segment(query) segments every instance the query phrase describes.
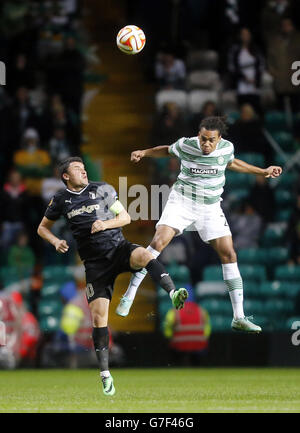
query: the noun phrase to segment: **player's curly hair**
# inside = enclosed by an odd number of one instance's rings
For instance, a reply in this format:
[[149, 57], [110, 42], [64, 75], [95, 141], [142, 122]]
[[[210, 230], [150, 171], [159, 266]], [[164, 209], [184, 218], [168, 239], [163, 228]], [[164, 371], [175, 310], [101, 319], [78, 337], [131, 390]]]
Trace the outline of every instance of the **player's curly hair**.
[[217, 130], [219, 131], [220, 136], [226, 135], [227, 132], [226, 117], [216, 116], [210, 116], [212, 117], [207, 117], [202, 120], [199, 127], [199, 131], [201, 128], [205, 128], [205, 129], [210, 131]]
[[74, 157], [70, 157], [60, 162], [58, 166], [58, 170], [62, 181], [67, 185], [67, 183], [63, 177], [63, 173], [67, 173], [69, 167], [72, 162], [79, 162], [83, 164], [83, 162], [82, 158], [76, 156]]

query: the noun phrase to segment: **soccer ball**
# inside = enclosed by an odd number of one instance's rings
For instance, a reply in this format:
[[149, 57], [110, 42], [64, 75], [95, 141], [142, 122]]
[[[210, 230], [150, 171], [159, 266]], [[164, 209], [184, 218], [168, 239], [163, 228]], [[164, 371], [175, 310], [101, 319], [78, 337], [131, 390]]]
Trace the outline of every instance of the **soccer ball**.
[[144, 32], [138, 27], [134, 25], [127, 25], [118, 32], [116, 40], [118, 48], [124, 53], [131, 55], [137, 54], [144, 48], [146, 39]]

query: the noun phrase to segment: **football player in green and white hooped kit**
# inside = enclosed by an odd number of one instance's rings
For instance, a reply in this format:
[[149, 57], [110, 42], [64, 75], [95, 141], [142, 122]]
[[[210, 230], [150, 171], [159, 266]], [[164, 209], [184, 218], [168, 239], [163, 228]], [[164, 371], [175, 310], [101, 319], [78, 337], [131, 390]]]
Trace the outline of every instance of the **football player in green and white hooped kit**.
[[[181, 138], [172, 145], [158, 146], [150, 149], [133, 151], [130, 160], [136, 163], [145, 157], [157, 157], [174, 156], [179, 158], [181, 162], [181, 170], [172, 189], [160, 219], [156, 225], [156, 230], [153, 240], [147, 248], [156, 259], [174, 237], [180, 235], [189, 225], [194, 224], [202, 240], [213, 247], [221, 260], [224, 280], [229, 292], [233, 311], [232, 329], [257, 333], [261, 332], [261, 327], [254, 324], [244, 315], [243, 306], [243, 283], [237, 263], [237, 257], [233, 244], [231, 232], [220, 204], [225, 182], [225, 173], [227, 168], [237, 172], [263, 176], [267, 178], [274, 178], [280, 176], [283, 168], [276, 166], [271, 166], [267, 168], [260, 168], [235, 158], [233, 144], [223, 138], [227, 128], [222, 117], [207, 117], [201, 121], [198, 136], [190, 138]], [[132, 275], [127, 291], [121, 299], [116, 311], [120, 316], [127, 316], [139, 286], [146, 275], [146, 270], [144, 269]]]

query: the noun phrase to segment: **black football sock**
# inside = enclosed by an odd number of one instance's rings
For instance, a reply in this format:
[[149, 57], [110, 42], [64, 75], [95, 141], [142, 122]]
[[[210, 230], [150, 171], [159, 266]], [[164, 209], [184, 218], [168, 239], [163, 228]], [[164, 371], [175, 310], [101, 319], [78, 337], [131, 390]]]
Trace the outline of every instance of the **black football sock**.
[[109, 336], [108, 329], [109, 328], [105, 327], [96, 328], [94, 326], [92, 334], [96, 355], [99, 363], [100, 371], [108, 371], [109, 369]]
[[159, 285], [169, 293], [172, 291], [170, 290], [176, 290], [176, 288], [171, 278], [167, 272], [164, 266], [156, 259], [152, 259], [147, 265], [146, 267], [145, 267], [154, 282]]

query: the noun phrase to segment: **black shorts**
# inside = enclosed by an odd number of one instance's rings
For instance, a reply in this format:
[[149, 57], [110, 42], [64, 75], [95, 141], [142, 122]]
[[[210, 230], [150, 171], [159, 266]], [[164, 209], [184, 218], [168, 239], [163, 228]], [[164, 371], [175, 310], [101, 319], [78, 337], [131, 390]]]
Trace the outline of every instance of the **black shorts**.
[[130, 272], [135, 273], [137, 270], [130, 268], [130, 258], [132, 251], [141, 246], [125, 240], [118, 246], [111, 259], [105, 258], [101, 258], [97, 260], [91, 260], [85, 261], [86, 281], [87, 285], [86, 290], [86, 295], [88, 303], [89, 303], [98, 298], [101, 297], [111, 300], [113, 292], [114, 284], [116, 277], [123, 272]]

